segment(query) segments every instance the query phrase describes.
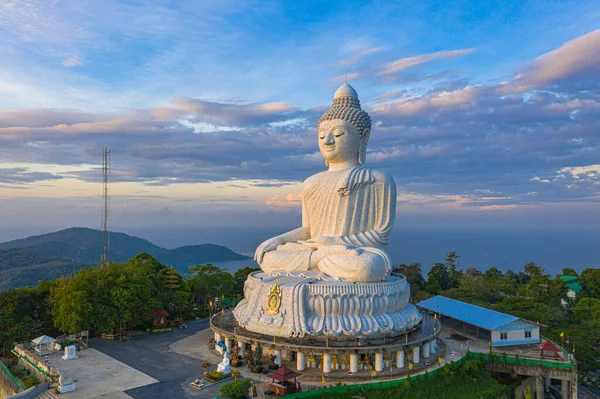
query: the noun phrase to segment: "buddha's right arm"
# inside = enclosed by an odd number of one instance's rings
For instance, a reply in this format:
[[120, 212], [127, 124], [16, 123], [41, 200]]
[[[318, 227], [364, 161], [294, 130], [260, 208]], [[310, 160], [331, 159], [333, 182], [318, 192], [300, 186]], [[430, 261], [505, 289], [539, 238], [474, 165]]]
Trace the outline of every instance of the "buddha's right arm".
[[285, 233], [279, 236], [283, 243], [292, 242], [296, 242], [300, 240], [306, 240], [310, 238], [310, 230], [308, 226], [303, 226]]

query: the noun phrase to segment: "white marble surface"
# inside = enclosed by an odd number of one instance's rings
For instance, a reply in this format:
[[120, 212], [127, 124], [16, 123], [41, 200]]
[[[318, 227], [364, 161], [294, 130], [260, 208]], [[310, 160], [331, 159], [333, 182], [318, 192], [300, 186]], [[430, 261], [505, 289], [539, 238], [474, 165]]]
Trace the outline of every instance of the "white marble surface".
[[[321, 280], [315, 273], [297, 274], [279, 274], [273, 275], [257, 272], [250, 275], [245, 286], [245, 298], [236, 308], [233, 313], [237, 323], [248, 330], [272, 336], [291, 337], [301, 337], [309, 335], [322, 336], [361, 336], [398, 335], [415, 327], [421, 321], [421, 315], [413, 305], [409, 303], [410, 292], [409, 287], [404, 277], [391, 276], [388, 281], [376, 283], [348, 283], [325, 278]], [[270, 290], [277, 283], [281, 292], [281, 307], [276, 315], [267, 314], [267, 300]]]
[[371, 121], [369, 115], [361, 109], [357, 91], [346, 83], [335, 92], [332, 107], [319, 119], [317, 141], [327, 169], [306, 179], [302, 188], [302, 225], [298, 228], [266, 240], [256, 249], [255, 258], [264, 272], [250, 275], [245, 285], [244, 300], [234, 309], [234, 316], [238, 324], [251, 331], [274, 336], [291, 337], [302, 337], [306, 335], [357, 336], [397, 335], [412, 329], [420, 322], [421, 316], [413, 305], [409, 303], [410, 289], [405, 278], [391, 275], [391, 258], [385, 250], [390, 232], [394, 226], [396, 209], [396, 184], [389, 174], [365, 166], [367, 146], [371, 131]]

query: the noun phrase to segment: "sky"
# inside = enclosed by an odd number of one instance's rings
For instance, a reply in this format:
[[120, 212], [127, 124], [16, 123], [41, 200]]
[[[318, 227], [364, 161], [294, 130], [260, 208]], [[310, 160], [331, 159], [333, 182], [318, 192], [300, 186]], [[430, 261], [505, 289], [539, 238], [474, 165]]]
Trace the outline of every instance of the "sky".
[[600, 230], [600, 4], [596, 1], [432, 1], [428, 2], [282, 1], [120, 1], [0, 0], [0, 241], [75, 226], [101, 227], [101, 151], [104, 146], [111, 148], [111, 227], [173, 246], [211, 241], [211, 232], [247, 253], [270, 232], [284, 231], [300, 224], [301, 181], [326, 167], [318, 151], [316, 122], [330, 105], [334, 91], [347, 78], [374, 122], [366, 162], [393, 175], [398, 188], [396, 229], [402, 234], [412, 231], [552, 231], [584, 237], [569, 244], [571, 249]]

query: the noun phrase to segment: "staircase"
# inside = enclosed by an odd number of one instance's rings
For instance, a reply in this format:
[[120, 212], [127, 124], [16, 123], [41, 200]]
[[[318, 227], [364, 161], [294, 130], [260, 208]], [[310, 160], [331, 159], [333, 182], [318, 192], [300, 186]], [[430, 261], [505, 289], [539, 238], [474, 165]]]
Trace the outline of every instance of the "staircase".
[[44, 390], [34, 397], [34, 399], [59, 399], [59, 397], [51, 390]]

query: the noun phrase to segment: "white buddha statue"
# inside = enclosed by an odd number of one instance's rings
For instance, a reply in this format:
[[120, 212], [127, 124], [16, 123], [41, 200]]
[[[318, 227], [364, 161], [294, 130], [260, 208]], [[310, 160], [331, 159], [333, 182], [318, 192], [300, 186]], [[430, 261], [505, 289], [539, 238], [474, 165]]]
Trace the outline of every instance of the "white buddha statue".
[[256, 249], [255, 258], [265, 273], [282, 272], [298, 272], [316, 270], [338, 279], [355, 282], [369, 282], [386, 281], [391, 272], [390, 256], [383, 250], [395, 221], [396, 186], [392, 177], [385, 172], [374, 170], [365, 166], [366, 150], [371, 128], [370, 117], [360, 106], [357, 92], [347, 82], [335, 92], [332, 107], [320, 119], [318, 125], [318, 144], [328, 169], [304, 180], [302, 191], [302, 227], [266, 240]]

